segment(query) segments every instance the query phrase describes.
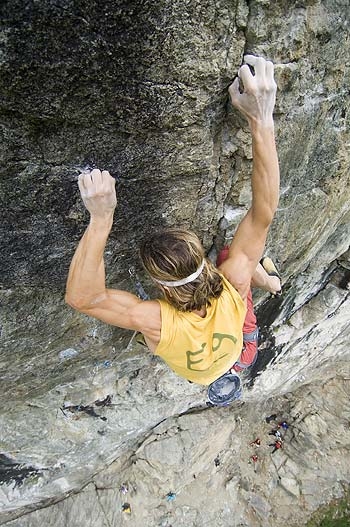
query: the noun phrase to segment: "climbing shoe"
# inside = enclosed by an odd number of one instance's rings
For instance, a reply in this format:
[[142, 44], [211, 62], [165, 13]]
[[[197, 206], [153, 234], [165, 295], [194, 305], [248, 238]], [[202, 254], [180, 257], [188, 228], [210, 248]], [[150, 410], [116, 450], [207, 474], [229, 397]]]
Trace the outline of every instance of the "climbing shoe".
[[[260, 263], [269, 276], [273, 276], [278, 277], [281, 282], [281, 277], [274, 263], [270, 257], [264, 256], [260, 261]], [[272, 295], [273, 296], [281, 296], [282, 292], [282, 287], [281, 290]]]
[[135, 336], [135, 341], [139, 344], [147, 347], [144, 336], [141, 332], [137, 332]]

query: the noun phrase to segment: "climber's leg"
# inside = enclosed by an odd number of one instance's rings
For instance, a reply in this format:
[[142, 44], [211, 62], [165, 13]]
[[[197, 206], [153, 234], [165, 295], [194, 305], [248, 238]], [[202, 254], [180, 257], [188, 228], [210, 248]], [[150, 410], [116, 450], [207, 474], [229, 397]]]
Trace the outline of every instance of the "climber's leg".
[[251, 290], [250, 290], [247, 297], [247, 312], [243, 327], [243, 346], [241, 354], [237, 362], [233, 365], [233, 369], [237, 372], [244, 370], [255, 363], [258, 355], [258, 335], [257, 320], [254, 311], [252, 296]]
[[[251, 283], [251, 287], [255, 288], [259, 288], [269, 292], [275, 295], [281, 292], [281, 283], [280, 276], [275, 266], [272, 261], [269, 257], [264, 257], [258, 265], [252, 279]], [[220, 266], [223, 261], [227, 259], [229, 251], [229, 247], [225, 246], [220, 252], [217, 258], [216, 266]]]

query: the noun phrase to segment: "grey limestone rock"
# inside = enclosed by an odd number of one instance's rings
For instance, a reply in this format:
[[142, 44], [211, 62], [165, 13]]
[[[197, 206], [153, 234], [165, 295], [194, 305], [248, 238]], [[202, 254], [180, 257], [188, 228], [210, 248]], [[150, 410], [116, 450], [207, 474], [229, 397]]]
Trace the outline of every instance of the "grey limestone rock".
[[[0, 50], [0, 194], [2, 202], [0, 228], [1, 259], [0, 364], [1, 392], [0, 433], [0, 523], [15, 527], [60, 526], [108, 527], [132, 521], [133, 526], [230, 525], [257, 527], [303, 522], [316, 508], [342, 495], [349, 484], [349, 260], [350, 218], [349, 155], [349, 4], [343, 0], [310, 0], [305, 2], [225, 0], [99, 1], [95, 0], [13, 1], [1, 2]], [[245, 390], [243, 400], [231, 409], [213, 410], [205, 408], [205, 389], [178, 378], [131, 339], [131, 334], [77, 314], [64, 304], [64, 286], [70, 260], [88, 220], [78, 195], [77, 176], [81, 170], [96, 166], [110, 170], [117, 180], [119, 205], [106, 253], [107, 278], [109, 285], [133, 291], [128, 269], [134, 264], [148, 292], [155, 293], [138, 264], [137, 247], [150, 231], [166, 225], [178, 225], [196, 230], [212, 259], [231, 238], [250, 201], [251, 145], [246, 123], [229, 105], [227, 89], [246, 52], [262, 55], [274, 61], [278, 89], [275, 123], [281, 170], [281, 201], [270, 233], [267, 250], [276, 261], [283, 275], [283, 297], [272, 299], [256, 294], [262, 338], [253, 386]], [[267, 424], [264, 417], [277, 411], [291, 421], [282, 452], [271, 453], [268, 433], [276, 423]], [[254, 463], [251, 443], [259, 434], [263, 441]], [[125, 502], [131, 505], [131, 513], [121, 511]]]

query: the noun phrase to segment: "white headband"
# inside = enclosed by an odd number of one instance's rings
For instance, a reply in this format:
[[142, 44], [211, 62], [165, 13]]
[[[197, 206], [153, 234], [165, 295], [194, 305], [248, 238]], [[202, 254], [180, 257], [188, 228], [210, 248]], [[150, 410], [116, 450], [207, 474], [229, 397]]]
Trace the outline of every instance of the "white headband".
[[175, 287], [179, 286], [184, 285], [193, 281], [200, 275], [204, 267], [205, 262], [204, 258], [202, 262], [196, 271], [192, 274], [182, 279], [175, 281], [164, 281], [156, 279], [154, 279], [156, 282], [162, 285], [169, 287]]

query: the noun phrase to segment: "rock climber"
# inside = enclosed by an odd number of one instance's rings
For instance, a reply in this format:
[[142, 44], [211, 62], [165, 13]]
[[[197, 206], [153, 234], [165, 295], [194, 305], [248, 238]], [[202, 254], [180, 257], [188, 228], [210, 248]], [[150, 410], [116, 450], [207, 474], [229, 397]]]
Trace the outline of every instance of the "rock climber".
[[278, 439], [273, 443], [269, 444], [268, 446], [274, 447], [271, 453], [275, 453], [278, 449], [279, 450], [283, 448], [283, 443], [282, 439]]
[[[257, 347], [256, 321], [251, 298], [251, 287], [260, 287], [276, 295], [281, 289], [280, 277], [271, 259], [266, 258], [262, 260], [267, 234], [278, 204], [279, 194], [279, 167], [275, 142], [273, 114], [276, 92], [273, 63], [260, 57], [246, 55], [234, 81], [229, 88], [231, 102], [247, 119], [252, 137], [253, 167], [251, 180], [252, 200], [250, 208], [238, 227], [231, 245], [221, 251], [216, 267], [206, 258], [202, 244], [194, 233], [181, 229], [166, 229], [149, 236], [140, 248], [140, 256], [144, 267], [163, 295], [162, 299], [144, 301], [127, 291], [105, 288], [104, 250], [112, 226], [114, 213], [117, 203], [114, 178], [106, 171], [95, 170], [80, 175], [78, 183], [82, 199], [90, 215], [90, 222], [76, 250], [70, 266], [66, 291], [66, 302], [79, 311], [113, 325], [141, 332], [150, 351], [159, 356], [179, 375], [195, 383], [210, 385], [233, 367], [238, 371], [250, 365], [256, 359]], [[243, 339], [242, 328], [248, 336], [242, 353]]]

